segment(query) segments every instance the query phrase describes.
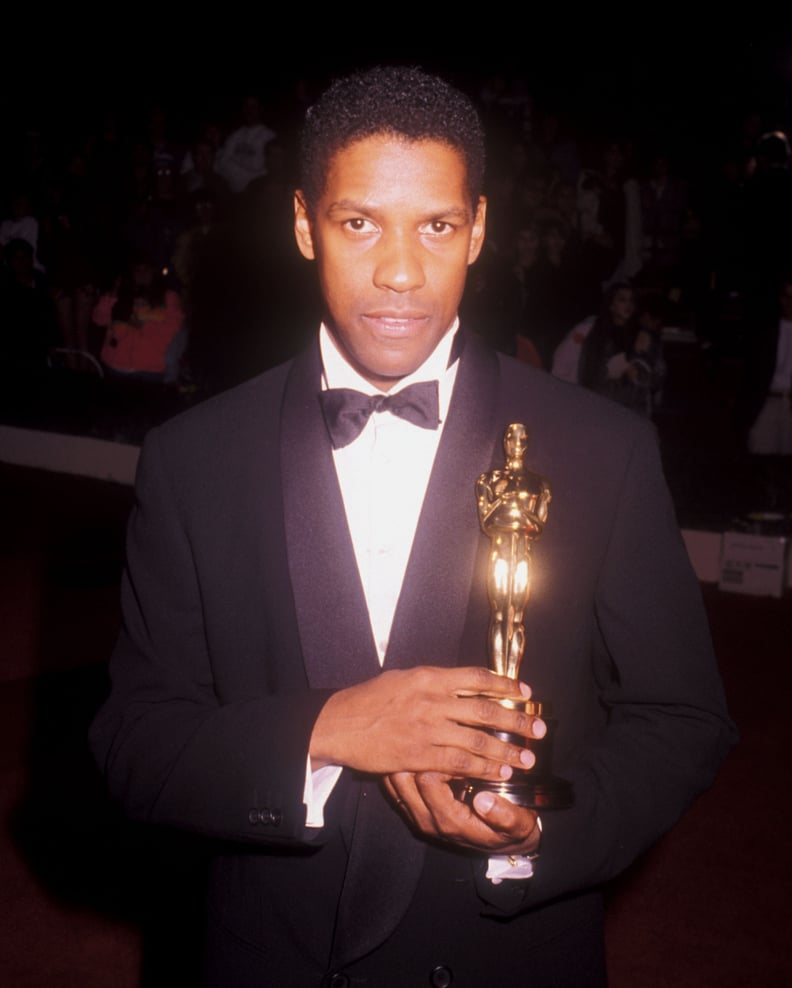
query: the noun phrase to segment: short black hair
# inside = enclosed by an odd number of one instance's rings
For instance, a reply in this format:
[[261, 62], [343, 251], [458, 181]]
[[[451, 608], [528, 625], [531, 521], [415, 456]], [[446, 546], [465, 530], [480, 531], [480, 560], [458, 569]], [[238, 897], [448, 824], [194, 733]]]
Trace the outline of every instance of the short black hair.
[[482, 187], [485, 163], [484, 135], [478, 113], [467, 96], [444, 80], [415, 67], [395, 66], [379, 66], [335, 81], [307, 111], [301, 138], [299, 166], [300, 185], [308, 210], [312, 212], [323, 192], [331, 159], [339, 151], [360, 140], [382, 134], [404, 139], [412, 142], [430, 140], [446, 144], [461, 153], [465, 162], [468, 189], [473, 207], [477, 204]]

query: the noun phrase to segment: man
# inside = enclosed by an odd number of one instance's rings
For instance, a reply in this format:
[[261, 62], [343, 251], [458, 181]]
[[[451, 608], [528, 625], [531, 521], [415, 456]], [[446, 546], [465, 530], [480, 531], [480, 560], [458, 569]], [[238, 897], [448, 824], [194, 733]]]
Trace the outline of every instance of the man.
[[[484, 155], [479, 121], [467, 98], [437, 79], [409, 69], [376, 69], [334, 84], [308, 114], [303, 140], [301, 187], [294, 200], [299, 250], [316, 262], [325, 306], [320, 337], [301, 357], [151, 433], [141, 458], [123, 594], [125, 625], [112, 664], [113, 692], [93, 729], [94, 745], [115, 794], [136, 817], [187, 828], [221, 839], [210, 877], [206, 981], [214, 985], [603, 985], [601, 886], [666, 829], [711, 778], [732, 737], [695, 585], [661, 479], [652, 434], [635, 417], [495, 353], [455, 331], [466, 271], [482, 247], [486, 203], [480, 195]], [[502, 431], [510, 422], [525, 422], [533, 435], [525, 467], [550, 478], [554, 505], [533, 558], [537, 576], [527, 613], [524, 673], [537, 695], [554, 703], [556, 770], [575, 785], [575, 807], [542, 816], [481, 791], [470, 806], [453, 798], [455, 778], [507, 779], [534, 756], [487, 730], [541, 738], [546, 724], [496, 703], [516, 685], [483, 669], [490, 609], [485, 587], [488, 540], [479, 531], [474, 480], [503, 462]]]

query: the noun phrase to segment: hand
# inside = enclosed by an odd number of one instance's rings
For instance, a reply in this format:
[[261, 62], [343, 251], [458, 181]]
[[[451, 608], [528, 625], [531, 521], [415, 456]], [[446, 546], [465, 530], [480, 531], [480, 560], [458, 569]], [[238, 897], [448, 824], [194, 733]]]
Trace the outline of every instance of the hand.
[[537, 814], [532, 810], [517, 806], [491, 793], [480, 792], [475, 795], [471, 806], [456, 799], [449, 784], [452, 777], [436, 773], [399, 773], [386, 778], [385, 787], [397, 806], [418, 831], [428, 836], [492, 855], [505, 854], [528, 854], [537, 852], [541, 835], [537, 820]]
[[547, 728], [539, 718], [501, 706], [495, 699], [514, 695], [517, 690], [522, 698], [530, 697], [530, 688], [476, 666], [454, 669], [419, 667], [409, 670], [388, 671], [368, 681], [334, 694], [325, 705], [314, 726], [309, 751], [314, 769], [331, 763], [375, 774], [434, 772], [449, 776], [508, 780], [514, 767], [531, 768], [536, 760], [528, 749], [492, 737], [488, 730], [511, 732], [526, 737], [543, 737]]

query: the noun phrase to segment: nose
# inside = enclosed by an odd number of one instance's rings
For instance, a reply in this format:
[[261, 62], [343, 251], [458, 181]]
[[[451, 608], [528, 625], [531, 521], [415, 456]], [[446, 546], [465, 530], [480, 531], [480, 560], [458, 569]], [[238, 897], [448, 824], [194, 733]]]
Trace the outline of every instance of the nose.
[[412, 242], [410, 237], [401, 232], [395, 232], [380, 242], [374, 274], [374, 284], [379, 288], [401, 293], [407, 292], [422, 287], [425, 282], [425, 275], [420, 254], [421, 248], [419, 244]]

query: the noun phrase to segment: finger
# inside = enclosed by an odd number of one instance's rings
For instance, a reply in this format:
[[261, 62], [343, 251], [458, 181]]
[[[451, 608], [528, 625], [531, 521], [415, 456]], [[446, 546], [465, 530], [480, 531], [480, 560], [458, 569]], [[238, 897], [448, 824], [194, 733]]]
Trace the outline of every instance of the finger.
[[462, 725], [453, 725], [448, 731], [445, 750], [438, 753], [442, 763], [438, 766], [427, 766], [427, 770], [440, 770], [459, 777], [468, 776], [478, 778], [506, 780], [511, 777], [513, 769], [529, 770], [535, 766], [535, 755], [530, 749], [501, 739], [485, 730], [469, 728]]
[[537, 815], [534, 811], [514, 805], [507, 800], [497, 797], [494, 793], [478, 792], [473, 799], [473, 809], [486, 825], [505, 840], [520, 846], [522, 853], [531, 853], [537, 849], [541, 833], [537, 821]]
[[391, 802], [395, 805], [400, 802], [401, 798], [392, 781], [393, 776], [384, 776], [382, 781], [387, 795]]
[[415, 774], [416, 789], [432, 817], [436, 830], [448, 837], [470, 839], [469, 831], [472, 826], [478, 833], [479, 838], [487, 839], [489, 829], [469, 805], [458, 800], [451, 789], [448, 777], [440, 773], [424, 772]]
[[455, 695], [461, 697], [466, 697], [482, 695], [496, 697], [511, 697], [525, 699], [531, 698], [531, 688], [525, 683], [498, 675], [482, 666], [458, 667], [452, 671], [454, 683], [452, 689]]
[[492, 794], [484, 792], [476, 795], [473, 807], [454, 798], [444, 777], [435, 773], [419, 773], [415, 778], [416, 786], [432, 815], [433, 825], [438, 835], [456, 844], [493, 854], [514, 853], [533, 853], [538, 847], [540, 832], [536, 823], [537, 817], [532, 810], [516, 806]]
[[491, 853], [502, 853], [513, 841], [509, 837], [492, 830], [469, 805], [456, 799], [445, 776], [437, 773], [419, 773], [416, 777], [416, 787], [431, 816], [431, 827], [434, 834], [453, 844]]
[[459, 801], [454, 794], [450, 785], [450, 777], [441, 773], [431, 772], [416, 773], [414, 780], [416, 790], [420, 795], [433, 819], [436, 819], [439, 825], [447, 827], [447, 820], [463, 821], [470, 818], [475, 819], [475, 815], [469, 806]]
[[[536, 759], [529, 742], [545, 737], [548, 728], [541, 718], [518, 711], [503, 708], [495, 701], [479, 697], [454, 701], [441, 712], [445, 723], [435, 720], [437, 755], [441, 759], [433, 764], [418, 766], [419, 770], [438, 770], [461, 776], [467, 775], [485, 779], [508, 779], [511, 773], [503, 767], [527, 770], [533, 769]], [[527, 745], [521, 742], [522, 736], [529, 740]]]
[[530, 739], [540, 739], [545, 736], [547, 729], [545, 722], [538, 715], [505, 706], [496, 700], [481, 696], [461, 699], [450, 714], [450, 718], [455, 720], [459, 723], [491, 730], [517, 734]]
[[546, 734], [546, 725], [542, 719], [519, 710], [507, 709], [494, 700], [479, 697], [463, 699], [451, 696], [434, 700], [430, 706], [414, 701], [412, 705], [413, 715], [409, 731], [398, 733], [405, 760], [393, 768], [399, 771], [427, 771], [444, 772], [458, 777], [471, 776], [484, 779], [509, 779], [513, 768], [528, 770], [535, 766], [535, 754], [522, 741], [522, 736], [535, 741]]
[[406, 772], [398, 772], [385, 777], [385, 785], [395, 805], [405, 805], [414, 792], [415, 786], [412, 773]]
[[467, 831], [471, 824], [484, 831], [483, 825], [471, 808], [458, 800], [451, 788], [449, 775], [433, 772], [424, 772], [415, 774], [414, 785], [424, 811], [422, 826], [423, 831], [453, 842], [469, 847], [478, 846], [471, 839]]
[[415, 777], [413, 773], [402, 772], [391, 775], [387, 780], [392, 791], [396, 807], [410, 823], [423, 832], [429, 834], [434, 834], [431, 816], [416, 787]]

